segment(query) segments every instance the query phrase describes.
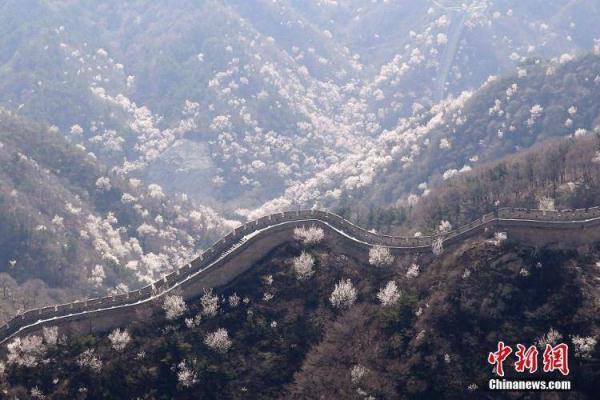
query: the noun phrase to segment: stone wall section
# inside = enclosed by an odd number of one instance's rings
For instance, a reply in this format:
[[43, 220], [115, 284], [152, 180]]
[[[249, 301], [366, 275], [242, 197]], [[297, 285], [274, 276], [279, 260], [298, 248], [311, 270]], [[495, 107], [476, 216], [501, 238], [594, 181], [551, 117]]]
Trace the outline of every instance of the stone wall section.
[[370, 232], [333, 213], [317, 210], [292, 211], [270, 215], [242, 225], [218, 241], [191, 262], [150, 285], [128, 293], [30, 310], [16, 316], [0, 328], [0, 345], [13, 337], [38, 332], [45, 326], [59, 326], [60, 331], [66, 333], [79, 333], [102, 332], [126, 326], [152, 304], [162, 301], [162, 297], [169, 293], [178, 293], [188, 300], [198, 297], [206, 289], [225, 285], [250, 268], [277, 246], [293, 239], [293, 231], [295, 227], [315, 225], [322, 227], [330, 239], [348, 241], [355, 246], [365, 247], [365, 253], [370, 245], [389, 246], [394, 254], [430, 252], [433, 241], [440, 238], [447, 247], [490, 230], [508, 232], [510, 238], [530, 245], [541, 246], [552, 244], [575, 247], [600, 241], [600, 206], [588, 209], [549, 211], [509, 208], [501, 208], [459, 228], [439, 236], [404, 237], [384, 235]]

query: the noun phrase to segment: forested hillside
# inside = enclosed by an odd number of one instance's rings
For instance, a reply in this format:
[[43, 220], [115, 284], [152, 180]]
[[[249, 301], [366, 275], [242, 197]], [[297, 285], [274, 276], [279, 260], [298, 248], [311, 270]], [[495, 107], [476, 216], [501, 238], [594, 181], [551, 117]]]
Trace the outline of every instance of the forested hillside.
[[97, 161], [95, 155], [66, 142], [57, 129], [29, 121], [2, 110], [0, 114], [0, 275], [1, 286], [0, 318], [4, 320], [17, 311], [101, 294], [111, 291], [123, 291], [156, 279], [189, 260], [203, 247], [215, 240], [233, 226], [234, 222], [224, 220], [209, 209], [195, 208], [192, 202], [166, 195], [158, 185], [146, 185], [135, 179], [123, 179]]
[[[180, 214], [148, 210], [150, 206], [135, 204], [133, 188], [114, 189], [134, 181], [137, 185], [158, 184], [165, 197], [182, 192], [195, 200], [204, 226], [221, 226], [229, 218], [252, 218], [280, 210], [313, 207], [339, 209], [364, 221], [371, 209], [396, 207], [395, 224], [402, 222], [411, 206], [441, 182], [552, 137], [583, 136], [597, 127], [600, 62], [597, 25], [598, 5], [593, 2], [513, 1], [358, 2], [312, 1], [299, 3], [260, 1], [253, 6], [244, 1], [148, 2], [29, 0], [3, 2], [0, 13], [0, 104], [14, 113], [53, 126], [54, 138], [65, 137], [84, 154], [91, 151], [105, 172], [95, 174], [113, 188], [105, 193], [87, 180], [85, 189], [91, 196], [90, 211], [103, 221], [111, 211], [130, 236], [140, 226], [151, 235], [162, 224], [180, 227]], [[162, 232], [160, 242], [166, 237], [179, 243], [168, 251], [153, 250], [163, 267], [189, 239]], [[74, 194], [69, 189], [52, 197], [55, 203], [76, 204]], [[64, 233], [77, 237], [80, 224], [67, 225]], [[71, 182], [83, 181], [72, 165]], [[425, 230], [433, 222], [408, 222]], [[119, 263], [133, 261], [120, 249]], [[120, 208], [135, 207], [135, 212], [118, 215]], [[192, 228], [194, 247], [203, 241]], [[23, 211], [15, 221], [37, 214]], [[25, 141], [17, 151], [27, 155]], [[55, 218], [49, 210], [44, 225]], [[48, 262], [48, 268], [54, 272], [57, 262]], [[15, 260], [10, 251], [3, 262]]]
[[[68, 398], [176, 398], [181, 399], [310, 398], [461, 399], [482, 396], [493, 369], [486, 361], [488, 352], [495, 351], [499, 339], [508, 344], [525, 343], [544, 348], [545, 343], [567, 342], [571, 349], [570, 372], [573, 389], [566, 398], [593, 399], [598, 390], [600, 346], [595, 343], [600, 331], [597, 306], [600, 253], [596, 247], [571, 251], [527, 248], [508, 239], [474, 239], [447, 250], [437, 259], [430, 255], [394, 257], [379, 247], [358, 260], [327, 241], [306, 246], [294, 241], [281, 246], [226, 287], [218, 288], [187, 304], [175, 294], [155, 303], [152, 310], [141, 314], [134, 326], [97, 335], [64, 337], [49, 327], [43, 335], [20, 339], [9, 344], [1, 385], [9, 395], [24, 398], [33, 394], [51, 399]], [[560, 378], [559, 372], [531, 375], [543, 378]], [[494, 398], [514, 398], [512, 394], [497, 393]], [[506, 364], [507, 377], [514, 377], [514, 370]], [[526, 398], [543, 398], [537, 392]]]
[[[594, 399], [600, 391], [600, 245], [589, 243], [573, 248], [545, 246], [530, 247], [515, 240], [527, 231], [493, 232], [494, 220], [469, 232], [477, 235], [447, 247], [438, 237], [428, 249], [365, 247], [350, 235], [337, 239], [319, 228], [298, 228], [287, 241], [225, 286], [212, 288], [196, 299], [178, 290], [189, 284], [201, 291], [213, 272], [221, 283], [241, 270], [234, 257], [246, 253], [257, 259], [268, 241], [244, 230], [219, 243], [228, 253], [215, 252], [232, 270], [178, 271], [159, 285], [149, 285], [187, 263], [242, 222], [287, 210], [328, 209], [376, 232], [416, 236], [444, 233], [502, 207], [554, 209], [600, 206], [600, 7], [598, 0], [152, 0], [0, 0], [0, 324], [25, 310], [148, 287], [142, 292], [49, 309], [42, 323], [38, 310], [3, 332], [46, 325], [32, 337], [19, 330], [0, 352], [0, 397], [14, 399], [399, 399], [486, 398], [482, 389], [493, 374], [485, 358], [500, 341], [537, 345], [569, 343], [573, 388], [565, 399]], [[88, 333], [106, 321], [93, 320], [100, 303], [112, 324], [127, 318], [132, 324], [113, 331], [87, 335], [58, 330], [56, 314]], [[272, 219], [277, 240], [288, 239], [280, 219]], [[225, 265], [205, 256], [199, 267]], [[518, 398], [548, 398], [531, 392]]]
[[600, 56], [590, 55], [561, 65], [533, 62], [521, 68], [528, 73], [493, 80], [455, 106], [441, 107], [424, 112], [419, 121], [408, 121], [410, 129], [388, 132], [389, 145], [382, 141], [381, 157], [374, 159], [372, 171], [365, 173], [369, 183], [351, 195], [342, 198], [338, 204], [363, 212], [371, 205], [405, 205], [413, 203], [432, 187], [437, 186], [456, 175], [462, 174], [507, 155], [514, 154], [544, 140], [559, 137], [579, 137], [595, 134], [600, 114], [600, 100], [597, 89], [600, 85]]
[[554, 141], [537, 146], [533, 149], [480, 168], [457, 179], [450, 180], [447, 184], [433, 190], [430, 196], [425, 197], [416, 209], [421, 216], [415, 215], [417, 220], [422, 219], [425, 226], [433, 227], [435, 219], [446, 218], [457, 224], [461, 224], [497, 207], [551, 208], [562, 209], [585, 208], [597, 206], [600, 198], [600, 144], [597, 135], [589, 137]]
[[408, 234], [416, 232], [435, 232], [443, 221], [448, 221], [452, 226], [456, 227], [466, 224], [499, 207], [563, 209], [585, 208], [598, 206], [600, 197], [600, 139], [597, 133], [566, 139], [555, 139], [539, 144], [528, 150], [483, 165], [455, 176], [426, 189], [426, 193], [411, 203], [397, 207], [383, 208], [373, 207], [365, 213], [355, 213], [349, 208], [342, 208], [337, 211], [341, 214], [353, 218], [362, 224], [382, 231]]
[[[336, 205], [341, 197], [359, 195], [389, 169], [396, 171], [417, 155], [410, 152], [414, 135], [434, 128], [440, 100], [479, 88], [491, 75], [534, 73], [524, 66], [538, 58], [556, 65], [593, 50], [600, 33], [596, 20], [600, 14], [599, 6], [592, 0], [565, 3], [561, 1], [469, 0], [403, 1], [237, 1], [114, 1], [10, 0], [0, 5], [0, 105], [57, 127], [72, 140], [93, 151], [105, 164], [118, 167], [123, 174], [157, 183], [169, 192], [183, 192], [204, 204], [252, 218], [258, 214], [297, 206]], [[406, 197], [421, 182], [414, 177], [401, 184], [401, 192], [392, 192], [381, 199], [369, 194], [370, 201]], [[463, 168], [444, 159], [425, 170]], [[460, 111], [460, 102], [450, 109], [443, 125], [453, 125], [453, 114]], [[494, 144], [474, 150], [495, 155]], [[527, 113], [536, 103], [522, 105]], [[522, 133], [522, 125], [516, 125], [515, 135]]]

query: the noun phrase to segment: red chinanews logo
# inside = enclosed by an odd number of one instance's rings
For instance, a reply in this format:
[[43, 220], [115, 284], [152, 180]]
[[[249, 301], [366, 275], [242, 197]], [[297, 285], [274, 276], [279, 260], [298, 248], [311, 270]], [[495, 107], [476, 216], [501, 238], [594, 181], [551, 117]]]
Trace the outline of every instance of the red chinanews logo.
[[[565, 376], [569, 374], [568, 358], [568, 345], [563, 342], [555, 346], [547, 344], [543, 353], [543, 371], [547, 373], [555, 371], [558, 371]], [[539, 352], [534, 345], [527, 348], [525, 345], [517, 344], [517, 351], [514, 353], [517, 359], [514, 365], [515, 371], [522, 373], [527, 370], [530, 373], [535, 373], [538, 369], [538, 358]], [[504, 375], [504, 369], [503, 362], [513, 353], [513, 349], [509, 346], [505, 346], [504, 342], [500, 341], [495, 352], [490, 352], [487, 359], [488, 363], [494, 366], [493, 372], [502, 378]]]

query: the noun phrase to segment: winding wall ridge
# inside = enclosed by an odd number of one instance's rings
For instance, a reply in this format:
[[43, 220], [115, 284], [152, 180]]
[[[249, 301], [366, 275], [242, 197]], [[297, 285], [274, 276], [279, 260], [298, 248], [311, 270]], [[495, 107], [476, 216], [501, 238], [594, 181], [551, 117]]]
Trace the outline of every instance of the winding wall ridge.
[[[100, 313], [139, 305], [162, 296], [177, 287], [188, 284], [206, 277], [206, 271], [215, 269], [236, 257], [244, 247], [248, 248], [257, 237], [265, 238], [267, 233], [278, 229], [316, 223], [364, 245], [382, 245], [399, 251], [416, 252], [429, 251], [434, 241], [439, 238], [446, 244], [456, 243], [479, 233], [488, 226], [509, 227], [530, 227], [549, 230], [600, 225], [600, 206], [586, 209], [550, 211], [510, 208], [502, 208], [493, 213], [489, 213], [474, 221], [442, 235], [436, 236], [405, 237], [385, 235], [370, 232], [333, 213], [317, 210], [290, 211], [271, 215], [249, 222], [237, 228], [215, 243], [192, 262], [167, 275], [163, 278], [143, 288], [123, 294], [91, 299], [30, 310], [16, 316], [0, 328], [0, 345], [12, 337], [45, 325], [50, 325], [60, 320], [75, 319], [85, 315], [96, 315]], [[233, 279], [240, 272], [233, 271], [229, 279]]]

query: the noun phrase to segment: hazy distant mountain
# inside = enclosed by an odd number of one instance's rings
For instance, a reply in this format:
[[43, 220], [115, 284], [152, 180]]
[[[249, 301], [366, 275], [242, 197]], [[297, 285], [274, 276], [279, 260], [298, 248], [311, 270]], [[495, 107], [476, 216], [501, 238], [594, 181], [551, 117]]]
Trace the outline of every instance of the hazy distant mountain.
[[[316, 1], [300, 2], [192, 1], [120, 2], [108, 0], [79, 2], [30, 0], [5, 2], [0, 10], [0, 101], [5, 107], [58, 126], [61, 131], [128, 175], [156, 181], [168, 191], [185, 192], [196, 199], [224, 210], [253, 209], [283, 194], [286, 189], [308, 185], [329, 169], [348, 168], [376, 150], [387, 130], [403, 129], [401, 118], [408, 117], [448, 96], [479, 87], [490, 76], [515, 72], [517, 67], [535, 58], [565, 60], [578, 53], [592, 50], [600, 33], [597, 21], [600, 8], [594, 1], [440, 1]], [[336, 184], [343, 193], [355, 185], [354, 180], [342, 176]], [[276, 201], [266, 208], [292, 206], [285, 201]], [[340, 191], [333, 189], [317, 195], [338, 197]]]

